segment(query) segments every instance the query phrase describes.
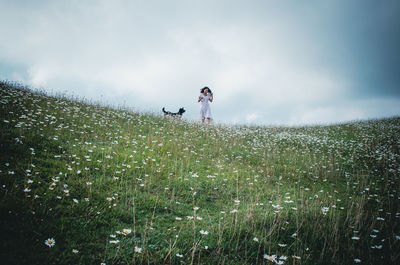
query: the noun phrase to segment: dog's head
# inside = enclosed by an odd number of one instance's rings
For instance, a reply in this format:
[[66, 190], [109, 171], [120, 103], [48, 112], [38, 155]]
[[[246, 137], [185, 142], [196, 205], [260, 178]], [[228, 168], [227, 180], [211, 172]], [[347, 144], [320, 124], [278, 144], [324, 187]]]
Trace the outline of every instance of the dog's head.
[[183, 114], [185, 111], [185, 109], [184, 108], [180, 108], [179, 110], [179, 114]]

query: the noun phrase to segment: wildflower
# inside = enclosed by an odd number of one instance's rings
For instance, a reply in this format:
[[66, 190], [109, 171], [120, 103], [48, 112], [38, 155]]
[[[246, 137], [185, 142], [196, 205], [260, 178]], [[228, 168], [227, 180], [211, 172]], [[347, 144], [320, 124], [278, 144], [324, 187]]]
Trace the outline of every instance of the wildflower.
[[80, 251], [76, 249], [72, 249], [72, 251], [74, 254], [78, 254], [79, 252]]
[[184, 257], [183, 256], [182, 254], [177, 253], [176, 256], [180, 258]]
[[79, 203], [77, 199], [73, 198], [75, 199], [73, 199], [74, 203], [78, 204]]
[[231, 211], [229, 212], [231, 213], [237, 213], [238, 211], [239, 210], [235, 209]]
[[182, 219], [183, 218], [179, 217], [174, 218], [179, 221], [182, 220]]
[[264, 259], [266, 259], [272, 262], [276, 262], [276, 260], [277, 256], [275, 255], [270, 255], [264, 254]]
[[50, 238], [46, 240], [45, 239], [45, 244], [49, 247], [53, 247], [55, 244], [55, 239], [54, 238]]
[[203, 235], [207, 235], [209, 232], [208, 231], [200, 230], [200, 233]]
[[133, 231], [130, 229], [123, 229], [123, 230], [122, 234], [125, 235], [127, 235], [131, 233]]
[[253, 241], [258, 242], [259, 242], [259, 240], [256, 236], [255, 238], [254, 236]]
[[134, 252], [135, 251], [137, 253], [142, 253], [142, 248], [140, 248], [135, 246]]
[[31, 191], [31, 189], [27, 188], [25, 188], [24, 191], [26, 193]]
[[112, 201], [112, 198], [111, 197], [107, 197], [106, 200], [108, 201]]
[[354, 260], [355, 263], [360, 263], [361, 261], [361, 260], [357, 258], [355, 259]]
[[299, 256], [294, 255], [293, 258], [299, 260], [302, 258]]
[[350, 239], [355, 240], [359, 240], [360, 238], [356, 236], [354, 236]]
[[119, 240], [112, 240], [108, 242], [111, 244], [116, 244], [120, 242]]
[[374, 245], [376, 246], [371, 246], [372, 249], [382, 249], [382, 245]]
[[288, 245], [286, 244], [277, 244], [281, 247], [286, 247]]

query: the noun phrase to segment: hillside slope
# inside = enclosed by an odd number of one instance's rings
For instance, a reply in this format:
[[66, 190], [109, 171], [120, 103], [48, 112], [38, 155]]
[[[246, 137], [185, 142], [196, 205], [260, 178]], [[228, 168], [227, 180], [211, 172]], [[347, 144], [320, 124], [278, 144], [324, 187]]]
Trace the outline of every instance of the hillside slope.
[[0, 230], [0, 259], [8, 264], [284, 264], [398, 264], [400, 249], [399, 175], [400, 171], [400, 118], [355, 122], [335, 125], [294, 128], [245, 126], [209, 126], [151, 115], [135, 113], [50, 96], [4, 82], [0, 82], [0, 185]]

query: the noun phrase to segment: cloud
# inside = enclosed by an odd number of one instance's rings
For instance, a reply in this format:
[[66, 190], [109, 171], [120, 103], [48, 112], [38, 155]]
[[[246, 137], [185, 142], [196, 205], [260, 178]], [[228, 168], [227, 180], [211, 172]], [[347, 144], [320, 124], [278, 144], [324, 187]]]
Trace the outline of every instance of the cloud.
[[347, 100], [340, 102], [333, 102], [328, 105], [311, 106], [305, 105], [298, 107], [295, 112], [293, 112], [288, 124], [293, 125], [315, 124], [324, 123], [324, 124], [335, 123], [365, 119], [374, 119], [382, 117], [392, 117], [398, 115], [400, 112], [400, 99], [388, 98], [376, 98], [372, 99]]
[[[372, 111], [361, 99], [372, 102], [380, 95], [380, 88], [387, 93], [380, 98], [387, 101], [388, 91], [399, 85], [384, 65], [385, 75], [378, 71], [372, 61], [364, 66], [360, 64], [368, 51], [373, 51], [374, 58], [382, 64], [383, 54], [372, 44], [365, 49], [361, 44], [368, 39], [357, 32], [365, 27], [362, 22], [372, 11], [363, 6], [355, 16], [357, 34], [350, 35], [353, 31], [335, 18], [340, 15], [342, 21], [349, 18], [350, 14], [342, 15], [343, 3], [292, 4], [251, 1], [245, 4], [240, 1], [209, 1], [188, 3], [184, 1], [105, 1], [85, 2], [74, 1], [42, 1], [38, 4], [4, 1], [0, 10], [0, 18], [10, 26], [0, 28], [0, 36], [8, 38], [0, 40], [0, 71], [4, 68], [5, 78], [15, 78], [35, 87], [40, 87], [55, 92], [65, 92], [78, 96], [103, 100], [119, 105], [123, 104], [143, 110], [159, 111], [164, 106], [173, 111], [183, 106], [187, 110], [185, 117], [198, 120], [197, 96], [201, 87], [209, 85], [215, 94], [215, 101], [211, 106], [216, 121], [227, 122], [277, 123], [284, 124], [328, 122], [399, 113], [397, 109], [381, 103]], [[371, 80], [380, 85], [371, 94], [371, 84], [363, 82], [362, 77], [369, 71], [375, 71], [365, 80]], [[384, 43], [385, 35], [382, 30], [386, 24], [375, 26]], [[336, 102], [349, 102], [337, 107]], [[393, 19], [386, 19], [384, 23], [392, 23]], [[384, 16], [381, 9], [378, 16]], [[392, 27], [386, 27], [390, 33]], [[349, 38], [341, 38], [342, 34]]]

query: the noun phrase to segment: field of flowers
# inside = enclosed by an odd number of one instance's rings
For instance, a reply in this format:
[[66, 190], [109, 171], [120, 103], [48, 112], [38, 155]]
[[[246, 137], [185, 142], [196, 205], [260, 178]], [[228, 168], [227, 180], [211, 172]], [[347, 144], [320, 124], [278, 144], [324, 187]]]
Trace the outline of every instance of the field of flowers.
[[60, 96], [52, 97], [38, 91], [33, 91], [16, 84], [0, 82], [0, 236], [0, 260], [7, 264], [400, 264], [400, 258], [400, 118], [354, 122], [329, 126], [279, 127], [204, 125], [183, 120], [164, 118], [159, 115], [133, 112]]

